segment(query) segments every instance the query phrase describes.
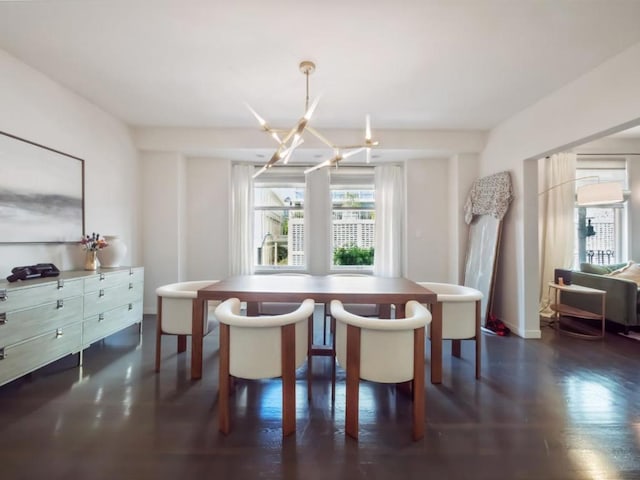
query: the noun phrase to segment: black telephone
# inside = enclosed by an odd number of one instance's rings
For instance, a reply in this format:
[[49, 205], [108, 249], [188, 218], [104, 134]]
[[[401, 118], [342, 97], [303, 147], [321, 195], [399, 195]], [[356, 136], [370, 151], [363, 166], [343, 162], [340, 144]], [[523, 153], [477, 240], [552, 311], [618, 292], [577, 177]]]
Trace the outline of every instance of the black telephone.
[[59, 275], [60, 271], [53, 263], [40, 263], [35, 265], [16, 267], [12, 269], [12, 274], [7, 277], [8, 282], [14, 282], [18, 280], [22, 280], [45, 277], [54, 277]]

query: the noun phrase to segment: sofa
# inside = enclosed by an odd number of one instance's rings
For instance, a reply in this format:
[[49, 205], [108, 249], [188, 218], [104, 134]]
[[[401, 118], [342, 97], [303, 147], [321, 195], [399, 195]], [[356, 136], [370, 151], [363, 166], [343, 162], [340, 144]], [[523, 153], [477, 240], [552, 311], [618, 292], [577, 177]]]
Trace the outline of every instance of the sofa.
[[[574, 284], [606, 291], [606, 311], [607, 327], [612, 327], [616, 330], [628, 333], [630, 329], [640, 326], [639, 286], [640, 282], [640, 264], [631, 261], [626, 263], [611, 265], [599, 265], [584, 263], [580, 264], [580, 271], [572, 271], [571, 282]], [[565, 291], [562, 296], [562, 303], [576, 307], [584, 310], [596, 312], [600, 310], [600, 298], [593, 296], [574, 294]]]

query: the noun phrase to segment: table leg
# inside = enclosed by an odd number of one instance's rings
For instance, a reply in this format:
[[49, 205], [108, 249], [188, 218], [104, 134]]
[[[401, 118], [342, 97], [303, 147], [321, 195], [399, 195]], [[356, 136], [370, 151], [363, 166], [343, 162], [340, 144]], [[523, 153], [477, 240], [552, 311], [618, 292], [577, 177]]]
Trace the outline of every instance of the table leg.
[[192, 380], [201, 379], [202, 375], [203, 351], [204, 321], [205, 307], [206, 301], [195, 298], [192, 303], [192, 345], [191, 368], [191, 376]]
[[431, 337], [431, 380], [432, 384], [440, 384], [442, 381], [442, 302], [437, 302], [431, 305], [431, 309], [432, 319], [430, 327]]
[[247, 302], [247, 316], [250, 317], [258, 316], [259, 314], [259, 303], [257, 302]]

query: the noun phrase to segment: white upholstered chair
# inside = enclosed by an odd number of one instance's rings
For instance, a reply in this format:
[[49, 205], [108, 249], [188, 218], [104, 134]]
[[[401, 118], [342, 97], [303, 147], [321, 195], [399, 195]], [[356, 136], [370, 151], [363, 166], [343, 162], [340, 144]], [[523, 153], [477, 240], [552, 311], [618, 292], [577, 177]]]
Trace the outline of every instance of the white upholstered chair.
[[281, 315], [248, 317], [240, 314], [240, 301], [236, 297], [220, 303], [215, 312], [220, 324], [219, 402], [219, 430], [226, 434], [230, 432], [229, 398], [231, 377], [250, 379], [282, 378], [282, 423], [283, 437], [295, 433], [295, 372], [309, 356], [309, 327], [314, 309], [314, 301], [310, 299], [304, 300], [295, 311]]
[[452, 339], [452, 356], [461, 357], [461, 340], [475, 340], [475, 377], [480, 379], [481, 367], [481, 340], [480, 307], [483, 296], [479, 290], [470, 287], [453, 284], [428, 282], [416, 282], [420, 285], [436, 293], [438, 298], [438, 302], [442, 302], [442, 340]]
[[332, 315], [336, 321], [336, 355], [339, 366], [346, 369], [346, 417], [345, 426], [346, 434], [358, 439], [359, 379], [383, 383], [397, 383], [412, 382], [413, 404], [413, 439], [418, 440], [424, 436], [425, 353], [425, 328], [431, 321], [431, 314], [425, 306], [415, 301], [407, 302], [405, 309], [406, 317], [402, 319], [374, 319], [355, 315], [347, 311], [339, 300], [333, 300], [330, 306]]
[[[203, 281], [194, 281], [180, 282], [161, 286], [156, 289], [157, 303], [156, 348], [155, 371], [160, 371], [161, 355], [161, 341], [162, 335], [177, 335], [177, 350], [179, 354], [186, 350], [186, 337], [192, 335], [192, 322], [193, 300], [197, 295], [198, 290], [215, 283], [220, 280], [205, 280]], [[209, 302], [204, 322], [203, 329], [205, 335], [213, 331], [217, 323], [214, 313], [215, 308], [220, 302]]]

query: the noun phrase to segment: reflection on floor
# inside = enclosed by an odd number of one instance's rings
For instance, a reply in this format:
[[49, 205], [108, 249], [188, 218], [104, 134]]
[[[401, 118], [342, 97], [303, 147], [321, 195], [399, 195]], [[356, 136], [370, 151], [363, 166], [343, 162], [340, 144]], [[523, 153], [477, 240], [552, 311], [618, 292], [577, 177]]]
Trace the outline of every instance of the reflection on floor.
[[344, 374], [340, 369], [335, 407], [330, 405], [329, 358], [315, 359], [312, 403], [306, 402], [306, 371], [298, 371], [297, 435], [282, 440], [280, 426], [280, 381], [239, 382], [232, 403], [232, 433], [225, 437], [217, 432], [217, 337], [211, 334], [205, 341], [204, 379], [193, 382], [189, 379], [189, 354], [175, 355], [175, 338], [164, 337], [162, 372], [153, 372], [155, 316], [145, 316], [142, 343], [134, 326], [86, 350], [82, 369], [75, 366], [76, 357], [68, 357], [0, 389], [0, 479], [173, 479], [181, 477], [234, 479], [418, 479], [609, 479], [640, 478], [640, 343], [608, 333], [604, 341], [596, 342], [564, 337], [545, 327], [541, 341], [484, 335], [482, 380], [474, 380], [473, 343], [463, 344], [463, 359], [451, 358], [446, 344], [443, 385], [426, 385], [426, 435], [424, 441], [411, 442], [410, 399], [390, 387], [364, 383], [361, 389], [360, 442], [344, 439]]

